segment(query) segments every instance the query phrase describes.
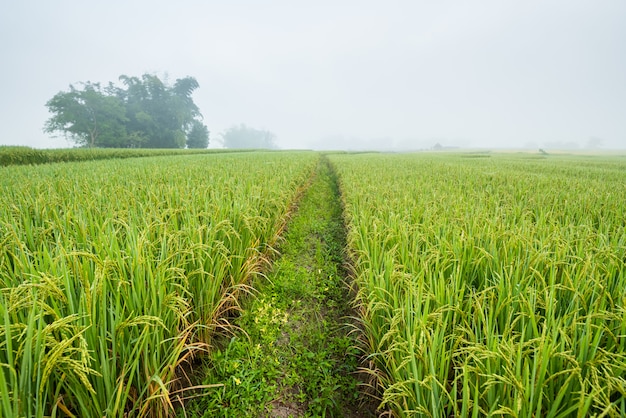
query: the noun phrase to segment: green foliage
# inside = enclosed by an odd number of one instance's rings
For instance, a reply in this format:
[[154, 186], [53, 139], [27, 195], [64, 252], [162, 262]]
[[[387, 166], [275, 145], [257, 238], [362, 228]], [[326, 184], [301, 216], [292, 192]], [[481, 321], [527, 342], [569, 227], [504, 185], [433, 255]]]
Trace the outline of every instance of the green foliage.
[[298, 204], [298, 210], [289, 223], [280, 250], [282, 255], [275, 262], [266, 280], [258, 280], [255, 287], [257, 295], [247, 304], [236, 324], [243, 332], [230, 339], [225, 347], [211, 353], [206, 363], [207, 377], [204, 383], [208, 385], [224, 385], [207, 390], [205, 396], [186, 406], [178, 416], [229, 417], [277, 416], [275, 409], [282, 406], [298, 416], [314, 417], [344, 416], [346, 407], [353, 407], [358, 393], [354, 373], [357, 367], [357, 350], [355, 338], [347, 333], [342, 324], [349, 312], [348, 297], [340, 269], [345, 241], [341, 215], [341, 208], [327, 165], [320, 164], [313, 183]]
[[198, 121], [194, 120], [191, 128], [187, 136], [187, 147], [191, 149], [203, 149], [208, 147], [209, 141], [209, 133], [208, 129], [205, 125]]
[[62, 162], [72, 162], [111, 159], [119, 159], [156, 156], [163, 156], [184, 155], [233, 152], [226, 150], [186, 149], [139, 149], [84, 148], [62, 149], [36, 149], [20, 146], [0, 146], [0, 166], [38, 164]]
[[124, 143], [126, 135], [125, 123], [127, 122], [124, 105], [121, 99], [112, 94], [112, 86], [102, 89], [100, 83], [82, 83], [82, 91], [71, 85], [69, 92], [59, 92], [45, 104], [53, 115], [45, 124], [44, 131], [48, 133], [61, 132], [69, 139], [82, 146], [94, 147], [98, 146], [119, 147]]
[[30, 167], [2, 167], [0, 178], [0, 288], [0, 415], [9, 417], [80, 416], [166, 416], [172, 413], [171, 393], [178, 379], [178, 367], [186, 358], [211, 344], [215, 328], [242, 286], [258, 266], [260, 252], [273, 243], [291, 201], [316, 163], [312, 153], [230, 153], [210, 155], [190, 155], [130, 160], [113, 160]]
[[487, 159], [466, 158], [462, 155], [336, 155], [330, 156], [340, 178], [349, 228], [348, 238], [353, 257], [366, 341], [382, 391], [383, 405], [391, 408], [396, 416], [517, 416], [522, 417], [623, 416], [626, 409], [626, 290], [626, 230], [623, 223], [626, 218], [626, 164], [623, 158], [557, 157], [538, 159], [493, 154]]
[[230, 127], [227, 131], [222, 134], [223, 145], [227, 148], [267, 149], [276, 149], [275, 136], [272, 132], [265, 130], [261, 130], [249, 127], [244, 124], [234, 126]]
[[23, 146], [0, 146], [0, 166], [31, 164], [40, 164], [48, 161], [45, 151]]
[[52, 116], [45, 124], [44, 131], [50, 133], [60, 132], [78, 145], [91, 147], [183, 148], [186, 144], [188, 135], [196, 125], [194, 136], [198, 139], [201, 123], [198, 119], [202, 115], [190, 96], [199, 86], [196, 80], [192, 77], [177, 79], [173, 86], [168, 85], [154, 75], [144, 74], [141, 78], [122, 75], [120, 79], [124, 87], [118, 87], [111, 83], [104, 89], [97, 83], [82, 83], [82, 89], [78, 89], [71, 85], [69, 92], [59, 92], [46, 104]]

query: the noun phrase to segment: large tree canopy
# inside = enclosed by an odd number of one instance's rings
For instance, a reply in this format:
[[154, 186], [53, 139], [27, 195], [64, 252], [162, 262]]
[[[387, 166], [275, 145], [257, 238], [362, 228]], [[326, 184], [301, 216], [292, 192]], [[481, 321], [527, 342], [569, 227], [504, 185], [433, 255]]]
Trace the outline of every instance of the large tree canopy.
[[265, 130], [261, 130], [249, 127], [244, 124], [234, 126], [230, 127], [227, 131], [222, 134], [223, 143], [226, 148], [267, 148], [272, 149], [276, 148], [276, 137], [272, 132]]
[[202, 116], [190, 95], [199, 87], [194, 77], [179, 78], [170, 86], [154, 75], [146, 74], [140, 77], [119, 76], [122, 86], [116, 86], [110, 83], [105, 89], [97, 83], [82, 83], [82, 90], [70, 85], [70, 91], [57, 93], [46, 105], [52, 115], [44, 127], [44, 131], [50, 133], [61, 133], [79, 145], [94, 147], [130, 147], [163, 148], [204, 147], [208, 146], [208, 131], [201, 121]]
[[119, 143], [127, 136], [126, 129], [127, 118], [124, 103], [117, 97], [111, 93], [111, 89], [102, 89], [99, 83], [82, 83], [82, 89], [78, 89], [71, 85], [69, 91], [56, 94], [47, 104], [48, 109], [54, 116], [47, 121], [44, 130], [49, 133], [61, 132], [69, 139], [82, 146], [101, 146], [101, 144], [110, 144], [106, 146], [123, 146]]

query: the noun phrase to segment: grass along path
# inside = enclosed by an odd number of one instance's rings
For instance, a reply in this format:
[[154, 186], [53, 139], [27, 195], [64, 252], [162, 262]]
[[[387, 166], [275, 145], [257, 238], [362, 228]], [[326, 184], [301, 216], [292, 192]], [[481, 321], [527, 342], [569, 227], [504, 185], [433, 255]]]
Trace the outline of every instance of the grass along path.
[[312, 183], [303, 196], [298, 208], [288, 225], [280, 248], [281, 256], [277, 259], [265, 278], [260, 278], [254, 286], [259, 293], [243, 304], [243, 311], [235, 323], [240, 329], [222, 348], [213, 352], [206, 361], [206, 377], [203, 383], [209, 385], [223, 385], [209, 391], [207, 395], [197, 399], [179, 412], [179, 416], [190, 417], [363, 417], [375, 416], [364, 409], [355, 374], [359, 357], [356, 338], [349, 333], [350, 327], [346, 325], [346, 317], [352, 314], [351, 305], [342, 270], [345, 236], [337, 185], [326, 159], [322, 157]]

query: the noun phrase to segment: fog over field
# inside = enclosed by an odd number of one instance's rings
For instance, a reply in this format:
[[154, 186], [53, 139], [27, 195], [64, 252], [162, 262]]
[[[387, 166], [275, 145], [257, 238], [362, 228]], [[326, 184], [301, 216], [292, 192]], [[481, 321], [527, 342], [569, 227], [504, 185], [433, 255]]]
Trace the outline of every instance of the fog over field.
[[45, 135], [41, 129], [49, 116], [45, 103], [58, 92], [82, 81], [116, 82], [120, 75], [138, 76], [147, 72], [174, 79], [187, 76], [196, 77], [201, 87], [192, 95], [211, 133], [210, 147], [219, 146], [219, 134], [237, 123], [275, 132], [280, 148], [409, 150], [432, 148], [436, 143], [444, 147], [481, 147], [607, 149], [626, 147], [626, 0], [494, 1], [332, 1], [298, 2], [282, 0], [258, 1], [109, 1], [105, 2], [24, 0], [0, 3], [0, 145], [25, 145], [44, 148], [72, 146], [66, 140]]

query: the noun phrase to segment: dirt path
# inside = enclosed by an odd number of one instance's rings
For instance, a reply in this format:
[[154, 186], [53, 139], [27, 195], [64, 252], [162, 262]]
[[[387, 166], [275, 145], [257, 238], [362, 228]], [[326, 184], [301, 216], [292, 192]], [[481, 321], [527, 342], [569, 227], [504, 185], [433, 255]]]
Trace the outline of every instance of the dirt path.
[[207, 377], [204, 384], [224, 384], [186, 407], [178, 416], [230, 417], [375, 417], [371, 401], [360, 392], [355, 372], [358, 365], [357, 343], [346, 322], [348, 317], [353, 314], [343, 271], [345, 235], [337, 185], [327, 161], [322, 157], [315, 176], [289, 223], [280, 247], [280, 255], [265, 278], [259, 279], [254, 286], [258, 293], [243, 304], [243, 310], [236, 323], [239, 330], [221, 350], [215, 350], [207, 364]]

